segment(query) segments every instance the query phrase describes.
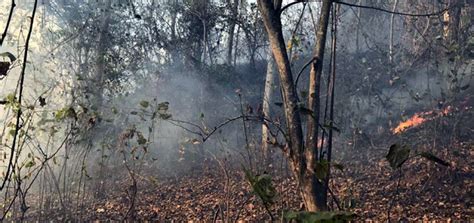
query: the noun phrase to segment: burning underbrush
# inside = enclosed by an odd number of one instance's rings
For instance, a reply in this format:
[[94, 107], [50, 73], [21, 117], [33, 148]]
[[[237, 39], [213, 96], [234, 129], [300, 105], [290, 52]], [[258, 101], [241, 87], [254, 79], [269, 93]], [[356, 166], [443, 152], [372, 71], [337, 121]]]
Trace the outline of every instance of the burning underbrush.
[[448, 105], [445, 109], [437, 111], [436, 110], [416, 113], [405, 121], [399, 123], [396, 127], [392, 129], [392, 133], [394, 134], [398, 134], [402, 133], [408, 129], [411, 128], [419, 126], [428, 121], [436, 119], [436, 118], [449, 115], [452, 111], [452, 107]]
[[470, 140], [470, 135], [474, 126], [471, 121], [473, 117], [473, 98], [469, 95], [460, 100], [452, 103], [439, 109], [436, 109], [425, 111], [416, 112], [408, 118], [400, 122], [394, 127], [390, 129], [391, 133], [396, 136], [412, 135], [415, 134], [419, 136], [422, 134], [426, 137], [433, 140], [437, 140], [449, 143], [451, 141], [455, 139]]

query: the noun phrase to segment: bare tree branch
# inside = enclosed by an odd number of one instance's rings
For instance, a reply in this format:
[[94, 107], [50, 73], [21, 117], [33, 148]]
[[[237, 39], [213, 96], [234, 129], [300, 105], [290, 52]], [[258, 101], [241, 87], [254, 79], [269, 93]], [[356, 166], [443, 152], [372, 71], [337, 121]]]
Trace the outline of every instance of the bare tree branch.
[[417, 14], [415, 13], [407, 13], [403, 12], [391, 11], [386, 9], [370, 6], [354, 4], [341, 1], [337, 0], [334, 0], [334, 2], [339, 4], [348, 6], [375, 10], [393, 14], [406, 16], [419, 17], [437, 16], [452, 8], [456, 6], [457, 5], [453, 5], [449, 7], [448, 7], [436, 12], [430, 13]]
[[4, 187], [9, 178], [10, 172], [12, 168], [13, 158], [17, 141], [18, 134], [20, 129], [20, 123], [22, 112], [21, 107], [23, 92], [26, 66], [28, 57], [28, 52], [29, 44], [33, 28], [34, 21], [38, 0], [35, 0], [32, 13], [30, 20], [31, 20], [29, 29], [28, 34], [26, 39], [24, 55], [22, 68], [20, 76], [19, 92], [18, 103], [19, 104], [17, 113], [16, 117], [15, 132], [14, 131], [12, 146], [10, 150], [10, 156], [8, 165], [6, 173], [1, 186], [0, 187], [0, 192]]
[[5, 38], [7, 34], [8, 30], [13, 14], [14, 9], [16, 5], [15, 2], [15, 0], [12, 0], [11, 6], [9, 14], [6, 25], [4, 31], [0, 40], [0, 46], [2, 46]]

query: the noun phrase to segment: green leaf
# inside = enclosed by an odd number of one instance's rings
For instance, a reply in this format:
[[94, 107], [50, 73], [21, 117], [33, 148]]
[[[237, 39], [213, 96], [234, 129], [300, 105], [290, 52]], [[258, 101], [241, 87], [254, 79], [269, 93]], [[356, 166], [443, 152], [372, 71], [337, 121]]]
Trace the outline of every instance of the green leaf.
[[149, 106], [149, 102], [144, 100], [139, 103], [140, 105], [141, 106], [145, 108], [147, 108]]
[[14, 93], [11, 93], [6, 96], [5, 101], [6, 103], [5, 104], [6, 106], [10, 106], [14, 109], [18, 109], [19, 105], [19, 104]]
[[169, 102], [161, 102], [163, 103], [159, 103], [157, 109], [158, 110], [162, 112], [166, 112], [169, 108]]
[[166, 120], [171, 118], [173, 116], [170, 114], [161, 114], [159, 115], [161, 119]]
[[31, 160], [29, 161], [25, 164], [26, 169], [27, 168], [30, 168], [36, 165], [37, 164], [33, 161], [35, 160]]
[[137, 142], [139, 145], [143, 145], [147, 143], [147, 139], [143, 137], [143, 136], [142, 134], [138, 134]]
[[145, 145], [147, 142], [146, 138], [142, 136], [144, 135], [139, 131], [136, 131], [137, 135], [137, 141], [138, 145]]
[[293, 220], [297, 222], [306, 223], [332, 222], [347, 222], [353, 220], [356, 216], [354, 213], [338, 211], [332, 211], [310, 212], [302, 211], [300, 212], [287, 212], [284, 214], [284, 218], [288, 221], [292, 221]]
[[446, 161], [443, 160], [431, 153], [427, 152], [422, 152], [418, 154], [420, 155], [418, 156], [420, 156], [430, 161], [440, 164], [444, 166], [450, 166], [450, 164]]
[[67, 110], [66, 115], [68, 118], [72, 118], [77, 119], [77, 114], [75, 110], [71, 107]]
[[329, 171], [329, 162], [326, 160], [323, 160], [316, 162], [315, 171], [314, 169], [316, 177], [320, 180], [322, 180], [326, 179], [327, 175]]
[[62, 120], [66, 118], [72, 118], [77, 119], [77, 114], [73, 107], [67, 107], [57, 111], [55, 114], [55, 118], [57, 121]]
[[410, 150], [406, 145], [401, 146], [398, 144], [392, 144], [394, 145], [390, 146], [389, 152], [386, 156], [386, 158], [390, 164], [391, 168], [394, 169], [401, 167], [404, 162], [409, 158]]
[[273, 185], [271, 176], [267, 174], [258, 175], [254, 175], [251, 171], [244, 168], [245, 175], [247, 180], [250, 184], [252, 188], [252, 191], [261, 199], [264, 204], [265, 205], [274, 203], [274, 200], [276, 196], [276, 190]]
[[7, 101], [11, 103], [15, 102], [16, 100], [15, 94], [13, 93], [9, 94], [8, 94], [6, 98]]

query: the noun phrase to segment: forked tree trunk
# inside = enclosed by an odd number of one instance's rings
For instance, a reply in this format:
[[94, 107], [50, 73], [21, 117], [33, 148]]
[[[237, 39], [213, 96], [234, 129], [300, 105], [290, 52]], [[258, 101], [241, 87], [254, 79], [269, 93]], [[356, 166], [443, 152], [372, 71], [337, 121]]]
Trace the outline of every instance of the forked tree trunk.
[[331, 0], [324, 0], [321, 13], [320, 24], [317, 34], [317, 38], [315, 56], [322, 59], [317, 60], [312, 65], [310, 81], [310, 108], [314, 111], [316, 119], [310, 119], [308, 123], [308, 129], [312, 130], [308, 132], [307, 145], [304, 145], [302, 122], [299, 112], [297, 96], [285, 43], [283, 36], [280, 14], [282, 1], [258, 0], [258, 4], [270, 42], [273, 55], [279, 71], [280, 85], [283, 99], [288, 139], [288, 147], [285, 153], [289, 161], [290, 166], [298, 182], [301, 195], [307, 211], [314, 211], [327, 210], [327, 190], [325, 185], [318, 180], [315, 174], [315, 170], [317, 159], [317, 134], [319, 121], [319, 81], [322, 68], [322, 60], [324, 53], [326, 31], [328, 24]]

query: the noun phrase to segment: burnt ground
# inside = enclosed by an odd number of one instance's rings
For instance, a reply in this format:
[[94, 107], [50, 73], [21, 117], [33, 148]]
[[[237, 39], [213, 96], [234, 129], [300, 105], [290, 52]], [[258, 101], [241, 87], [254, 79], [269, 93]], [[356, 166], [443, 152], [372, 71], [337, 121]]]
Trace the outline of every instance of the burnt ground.
[[[391, 207], [390, 219], [398, 221], [433, 220], [454, 220], [469, 221], [474, 219], [474, 211], [472, 205], [474, 178], [473, 164], [474, 152], [472, 143], [460, 143], [449, 149], [458, 151], [446, 158], [452, 166], [446, 167], [417, 158], [407, 161], [401, 170], [402, 176], [398, 182], [400, 172], [391, 170], [389, 164], [384, 158], [385, 151], [376, 152], [371, 154], [372, 159], [364, 159], [364, 153], [359, 153], [348, 161], [344, 161], [345, 168], [343, 172], [335, 170], [331, 188], [343, 209], [357, 214], [359, 220], [387, 221], [388, 208]], [[160, 182], [143, 178], [140, 183], [136, 201], [134, 220], [169, 221], [208, 221], [221, 220], [236, 222], [241, 221], [255, 222], [271, 221], [260, 200], [252, 194], [250, 188], [241, 171], [231, 171], [228, 179], [217, 166], [191, 173], [178, 179], [170, 179]], [[65, 217], [60, 210], [42, 215], [31, 210], [25, 220], [42, 219], [62, 221], [66, 218], [78, 221], [111, 220], [122, 220], [129, 211], [130, 203], [127, 193], [130, 187], [130, 182], [122, 182], [101, 201], [87, 202], [72, 213]], [[280, 177], [284, 174], [276, 174], [273, 180], [278, 193], [278, 198], [270, 208], [275, 219], [280, 219], [284, 210], [301, 210], [301, 203], [298, 195], [295, 181], [290, 177]], [[330, 205], [335, 208], [334, 202], [331, 198]], [[204, 164], [209, 167], [214, 164]]]
[[[474, 192], [474, 144], [472, 140], [472, 106], [446, 116], [431, 120], [400, 135], [386, 135], [377, 139], [361, 138], [366, 144], [359, 144], [362, 149], [342, 151], [336, 151], [335, 157], [342, 158], [336, 161], [344, 166], [343, 171], [333, 168], [330, 188], [334, 196], [330, 196], [329, 203], [332, 210], [337, 210], [335, 196], [341, 209], [357, 214], [357, 220], [387, 221], [390, 212], [390, 219], [397, 221], [431, 221], [435, 220], [468, 222], [474, 220], [473, 196]], [[241, 163], [227, 160], [225, 164], [210, 160], [178, 177], [154, 178], [152, 174], [144, 174], [137, 176], [138, 186], [135, 205], [131, 210], [132, 185], [126, 176], [117, 181], [107, 182], [110, 186], [104, 191], [105, 197], [98, 199], [90, 193], [82, 199], [65, 202], [66, 209], [44, 208], [42, 212], [35, 206], [35, 199], [30, 196], [29, 207], [25, 220], [30, 221], [56, 220], [89, 221], [129, 220], [172, 221], [196, 221], [255, 222], [270, 221], [270, 216], [259, 198], [254, 195], [243, 173]], [[278, 196], [269, 208], [275, 220], [281, 220], [284, 212], [302, 210], [303, 206], [299, 197], [296, 183], [281, 161], [271, 174]], [[410, 159], [398, 170], [392, 170], [385, 156], [390, 145], [395, 142], [410, 145], [413, 156], [417, 152], [428, 151], [448, 162], [450, 166], [444, 166], [417, 156]], [[226, 166], [225, 172], [222, 166]]]

